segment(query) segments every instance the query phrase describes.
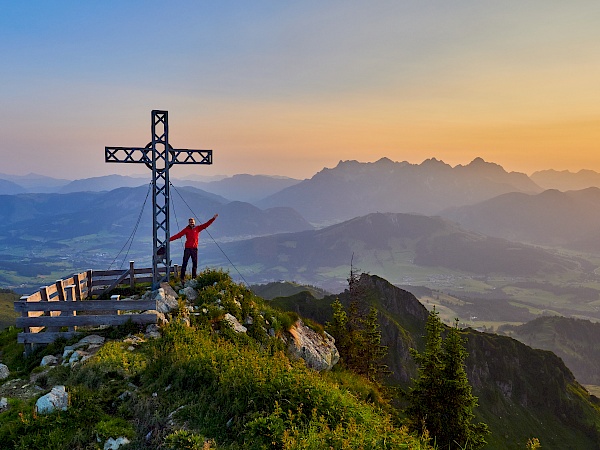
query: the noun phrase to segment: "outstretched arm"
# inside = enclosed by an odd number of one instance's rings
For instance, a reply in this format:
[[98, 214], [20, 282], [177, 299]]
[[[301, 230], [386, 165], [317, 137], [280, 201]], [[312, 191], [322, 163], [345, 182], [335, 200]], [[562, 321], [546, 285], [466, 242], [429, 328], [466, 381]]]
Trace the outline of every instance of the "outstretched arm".
[[199, 231], [205, 229], [213, 223], [218, 216], [218, 214], [215, 214], [214, 216], [205, 223], [200, 225], [196, 227]]
[[178, 233], [169, 238], [169, 241], [172, 241], [181, 238], [185, 233], [185, 228]]

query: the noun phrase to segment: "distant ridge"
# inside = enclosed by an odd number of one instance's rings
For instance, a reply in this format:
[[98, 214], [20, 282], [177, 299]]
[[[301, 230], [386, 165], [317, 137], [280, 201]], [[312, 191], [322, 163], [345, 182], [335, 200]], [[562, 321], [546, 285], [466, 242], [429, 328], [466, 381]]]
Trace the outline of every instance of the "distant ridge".
[[215, 181], [205, 182], [186, 182], [186, 180], [178, 180], [176, 184], [181, 185], [188, 184], [219, 195], [231, 200], [236, 200], [248, 202], [255, 202], [286, 188], [294, 185], [300, 182], [300, 180], [284, 177], [278, 177], [262, 175], [238, 174]]
[[10, 195], [17, 194], [25, 193], [27, 191], [23, 187], [11, 181], [3, 179], [0, 179], [0, 194]]
[[[17, 184], [25, 190], [22, 192], [35, 193], [50, 193], [57, 192], [62, 187], [70, 182], [70, 180], [53, 178], [43, 175], [32, 173], [25, 175], [13, 175], [0, 173], [0, 179], [7, 180]], [[5, 194], [13, 194], [18, 192], [7, 192], [0, 190], [0, 193]]]
[[[441, 212], [442, 216], [458, 223], [464, 228], [489, 235], [518, 241], [538, 244], [585, 248], [580, 242], [589, 240], [598, 241], [600, 226], [600, 188], [593, 187], [581, 190], [563, 192], [553, 189], [534, 195], [516, 192], [504, 194], [477, 204], [451, 208]], [[600, 249], [599, 245], [594, 245], [593, 249]]]
[[75, 180], [62, 187], [59, 191], [59, 193], [87, 192], [93, 192], [110, 191], [122, 187], [136, 187], [144, 185], [148, 185], [150, 178], [136, 178], [119, 175], [109, 175], [105, 176], [95, 177]]
[[[374, 213], [317, 230], [281, 234], [225, 244], [224, 249], [237, 266], [251, 267], [257, 273], [252, 282], [262, 282], [284, 278], [304, 283], [320, 284], [327, 273], [327, 280], [335, 280], [335, 274], [339, 274], [338, 282], [343, 282], [347, 276], [347, 268], [354, 253], [354, 263], [363, 270], [384, 274], [395, 283], [399, 283], [407, 266], [434, 267], [474, 274], [500, 274], [512, 276], [524, 276], [536, 274], [564, 273], [576, 266], [574, 262], [541, 249], [463, 230], [457, 225], [439, 217], [431, 217], [398, 213]], [[223, 263], [222, 256], [214, 252], [206, 254], [207, 262], [214, 264]]]
[[535, 172], [529, 177], [540, 186], [546, 189], [557, 189], [563, 191], [584, 189], [590, 187], [600, 187], [600, 173], [591, 170], [583, 169], [577, 172], [571, 172], [567, 170], [560, 171], [549, 169]]
[[500, 166], [477, 157], [469, 165], [453, 167], [434, 158], [426, 160], [417, 165], [406, 162], [394, 162], [386, 157], [372, 163], [362, 163], [355, 161], [341, 161], [334, 169], [324, 169], [309, 179], [287, 188], [258, 203], [261, 207], [284, 206], [293, 207], [309, 220], [317, 223], [341, 221], [374, 212], [395, 212], [433, 214], [448, 207], [471, 204], [509, 192], [519, 192], [536, 193], [542, 190], [523, 173], [507, 172]]

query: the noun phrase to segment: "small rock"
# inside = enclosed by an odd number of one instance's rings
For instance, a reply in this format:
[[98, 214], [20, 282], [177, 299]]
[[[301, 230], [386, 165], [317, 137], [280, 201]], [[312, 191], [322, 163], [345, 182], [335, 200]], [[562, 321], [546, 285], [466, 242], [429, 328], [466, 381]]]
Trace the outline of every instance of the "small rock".
[[147, 338], [160, 338], [161, 334], [160, 332], [160, 328], [155, 324], [149, 324], [146, 329], [144, 336]]
[[52, 355], [47, 355], [43, 357], [41, 361], [40, 366], [44, 367], [45, 366], [54, 366], [58, 364], [58, 359], [56, 356]]
[[68, 360], [68, 359], [73, 352], [75, 351], [75, 347], [73, 346], [65, 346], [64, 348], [62, 357], [63, 361]]
[[120, 437], [116, 439], [110, 438], [105, 442], [104, 446], [104, 450], [117, 450], [122, 446], [127, 444], [131, 442], [125, 437]]
[[145, 342], [146, 341], [142, 338], [138, 336], [133, 335], [133, 336], [130, 335], [123, 339], [123, 342], [126, 343], [136, 346], [141, 344]]
[[8, 402], [7, 398], [3, 397], [0, 400], [0, 412], [2, 412], [8, 409]]
[[192, 302], [195, 301], [198, 296], [197, 292], [193, 287], [189, 286], [183, 289], [183, 293], [186, 297], [188, 301]]
[[9, 377], [10, 373], [9, 369], [8, 368], [5, 364], [0, 363], [0, 380], [3, 380]]
[[87, 345], [100, 345], [104, 344], [105, 340], [105, 338], [101, 336], [97, 335], [90, 335], [81, 339], [76, 345], [77, 347]]
[[89, 355], [90, 354], [86, 352], [81, 350], [76, 350], [70, 355], [68, 363], [71, 365], [78, 362], [84, 357]]

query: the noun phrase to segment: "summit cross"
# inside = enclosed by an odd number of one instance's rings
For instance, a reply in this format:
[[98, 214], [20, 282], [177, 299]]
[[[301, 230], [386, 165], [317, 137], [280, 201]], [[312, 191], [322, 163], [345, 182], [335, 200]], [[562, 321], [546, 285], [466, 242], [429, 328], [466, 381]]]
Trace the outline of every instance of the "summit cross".
[[[105, 147], [105, 163], [142, 163], [152, 170], [153, 202], [153, 251], [152, 256], [153, 286], [154, 290], [164, 281], [169, 281], [170, 269], [170, 248], [169, 244], [170, 230], [169, 221], [170, 217], [169, 210], [170, 192], [169, 169], [173, 164], [199, 164], [208, 165], [212, 164], [212, 150], [174, 149], [169, 143], [168, 111], [155, 110], [151, 111], [152, 126], [152, 141], [144, 147]], [[164, 248], [164, 252], [158, 252], [160, 248]]]

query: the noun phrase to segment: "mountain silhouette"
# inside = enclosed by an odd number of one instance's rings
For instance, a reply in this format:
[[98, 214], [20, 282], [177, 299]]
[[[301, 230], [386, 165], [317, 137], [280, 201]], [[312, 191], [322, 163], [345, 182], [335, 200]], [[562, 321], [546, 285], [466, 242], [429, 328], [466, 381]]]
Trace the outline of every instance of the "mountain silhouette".
[[[578, 267], [576, 263], [567, 258], [556, 255], [542, 249], [463, 230], [456, 224], [442, 218], [398, 213], [374, 213], [321, 229], [263, 237], [225, 244], [223, 248], [235, 264], [256, 270], [256, 275], [249, 277], [255, 282], [276, 280], [281, 278], [314, 284], [333, 279], [343, 282], [348, 272], [348, 268], [353, 257], [355, 265], [362, 270], [386, 275], [394, 282], [398, 282], [407, 264], [413, 267], [428, 267], [481, 275], [496, 274], [511, 276], [524, 276], [536, 274], [559, 274]], [[228, 265], [215, 250], [206, 252], [206, 263]]]
[[570, 247], [582, 247], [581, 241], [594, 239], [600, 228], [600, 189], [595, 187], [582, 190], [562, 192], [557, 190], [549, 190], [533, 195], [522, 193], [509, 193], [472, 205], [450, 208], [442, 211], [440, 215], [456, 222], [466, 229], [483, 233], [489, 235], [523, 242]]
[[577, 172], [571, 172], [567, 170], [559, 171], [551, 169], [534, 172], [530, 177], [533, 181], [544, 189], [557, 189], [563, 191], [584, 189], [590, 187], [600, 187], [600, 173], [587, 169], [583, 169]]
[[373, 163], [360, 163], [356, 161], [341, 161], [334, 169], [324, 169], [309, 179], [287, 188], [257, 203], [260, 207], [290, 206], [313, 223], [337, 222], [374, 212], [396, 212], [433, 214], [450, 206], [471, 204], [509, 192], [541, 192], [540, 188], [524, 174], [506, 171], [500, 166], [477, 158], [467, 165], [453, 167], [434, 158], [417, 165], [406, 162], [394, 162], [385, 157]]

